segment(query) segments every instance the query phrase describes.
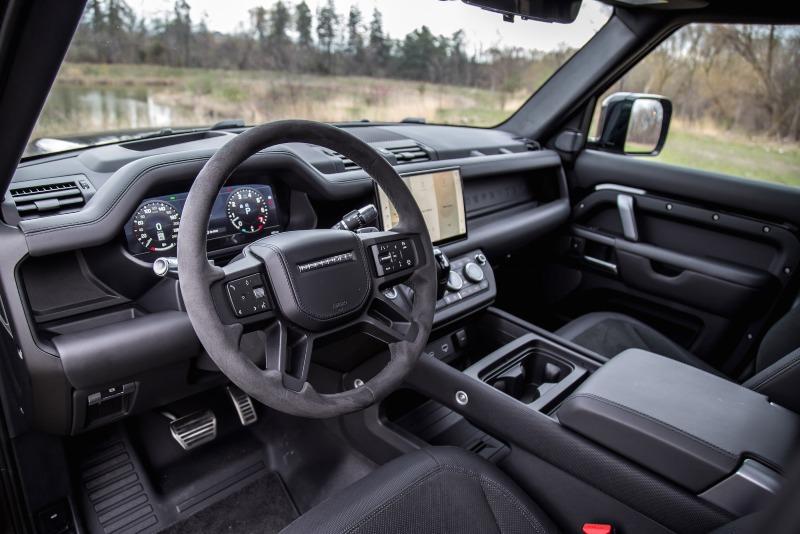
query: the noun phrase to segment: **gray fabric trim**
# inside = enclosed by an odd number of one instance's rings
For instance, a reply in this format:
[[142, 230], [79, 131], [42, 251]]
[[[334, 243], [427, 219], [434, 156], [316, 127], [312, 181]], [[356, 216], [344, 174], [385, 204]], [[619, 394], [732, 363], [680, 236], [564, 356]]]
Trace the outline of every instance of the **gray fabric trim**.
[[[459, 526], [458, 532], [470, 533], [497, 532], [504, 534], [530, 533], [545, 534], [556, 531], [555, 525], [510, 479], [495, 466], [470, 452], [450, 447], [437, 447], [406, 454], [381, 467], [365, 478], [309, 511], [283, 530], [281, 534], [290, 534], [310, 532], [334, 534], [363, 534], [397, 532], [433, 533], [447, 527]], [[436, 505], [446, 503], [450, 506]]]
[[760, 343], [756, 359], [756, 371], [762, 371], [796, 349], [800, 347], [800, 304], [795, 303], [793, 307], [782, 317], [771, 326]]
[[609, 312], [594, 312], [582, 316], [572, 321], [555, 332], [555, 334], [595, 352], [609, 359], [628, 349], [635, 348], [649, 351], [687, 364], [713, 374], [727, 378], [722, 373], [711, 366], [645, 323], [624, 314]]
[[800, 414], [800, 347], [756, 374], [746, 381], [742, 385], [767, 396], [771, 401], [795, 412]]

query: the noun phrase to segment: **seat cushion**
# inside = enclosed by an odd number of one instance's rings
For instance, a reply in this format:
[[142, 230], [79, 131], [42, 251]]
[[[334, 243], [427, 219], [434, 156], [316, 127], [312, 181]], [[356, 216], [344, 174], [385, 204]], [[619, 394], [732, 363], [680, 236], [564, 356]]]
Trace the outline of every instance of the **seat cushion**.
[[773, 402], [800, 414], [800, 347], [785, 356], [745, 381], [742, 385], [765, 395]]
[[584, 347], [609, 359], [628, 349], [636, 348], [662, 355], [720, 376], [724, 375], [653, 328], [638, 320], [624, 314], [609, 312], [594, 312], [579, 317], [556, 331], [557, 335]]
[[412, 452], [395, 459], [303, 515], [283, 530], [282, 534], [314, 533], [367, 533], [386, 534], [390, 532], [437, 533], [548, 533], [558, 531], [553, 523], [514, 482], [492, 464], [473, 454], [457, 448], [435, 447]]
[[771, 326], [760, 343], [756, 360], [756, 371], [762, 371], [771, 366], [787, 355], [800, 347], [800, 304], [796, 303], [793, 307], [781, 318]]

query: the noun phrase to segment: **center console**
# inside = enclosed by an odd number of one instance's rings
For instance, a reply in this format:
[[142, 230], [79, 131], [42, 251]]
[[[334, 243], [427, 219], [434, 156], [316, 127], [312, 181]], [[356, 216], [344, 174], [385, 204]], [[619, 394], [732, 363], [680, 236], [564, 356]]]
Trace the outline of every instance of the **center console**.
[[560, 424], [641, 465], [737, 516], [752, 512], [782, 486], [782, 474], [794, 458], [800, 438], [800, 416], [769, 401], [765, 396], [727, 380], [671, 359], [639, 349], [630, 349], [613, 358], [584, 382], [558, 409], [557, 416]]

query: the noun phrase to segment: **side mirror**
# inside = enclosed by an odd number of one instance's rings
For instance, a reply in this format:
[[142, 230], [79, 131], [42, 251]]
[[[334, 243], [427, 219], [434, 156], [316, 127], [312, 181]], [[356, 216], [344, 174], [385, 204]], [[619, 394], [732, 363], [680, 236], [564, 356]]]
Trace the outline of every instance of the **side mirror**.
[[627, 93], [614, 93], [605, 99], [602, 104], [596, 142], [597, 147], [611, 152], [642, 155], [657, 155], [662, 149], [666, 139], [672, 112], [672, 105], [669, 99], [658, 95]]

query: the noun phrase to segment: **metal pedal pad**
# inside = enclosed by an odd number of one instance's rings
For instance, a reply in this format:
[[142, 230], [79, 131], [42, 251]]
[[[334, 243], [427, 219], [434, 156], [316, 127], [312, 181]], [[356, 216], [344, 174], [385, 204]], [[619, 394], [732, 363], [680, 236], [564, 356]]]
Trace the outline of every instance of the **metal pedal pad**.
[[229, 385], [226, 389], [232, 401], [237, 413], [242, 426], [247, 426], [256, 422], [258, 418], [252, 399], [250, 396], [234, 385]]
[[172, 420], [169, 425], [172, 436], [183, 449], [188, 451], [203, 444], [214, 440], [217, 435], [217, 422], [216, 417], [212, 411], [208, 410], [203, 412], [198, 411], [182, 417]]

